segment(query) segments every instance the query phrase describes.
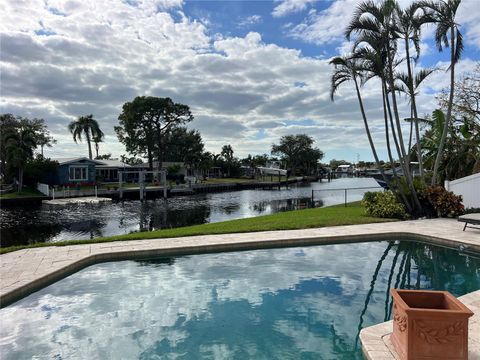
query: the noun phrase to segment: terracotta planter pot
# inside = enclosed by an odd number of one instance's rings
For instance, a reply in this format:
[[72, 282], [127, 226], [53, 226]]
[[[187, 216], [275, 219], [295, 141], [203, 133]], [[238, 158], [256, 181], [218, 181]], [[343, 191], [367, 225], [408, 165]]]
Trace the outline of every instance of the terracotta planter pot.
[[391, 294], [393, 298], [393, 332], [391, 340], [397, 352], [402, 360], [452, 359], [468, 359], [468, 318], [474, 314], [469, 309], [448, 292], [444, 291], [404, 290], [391, 289]]

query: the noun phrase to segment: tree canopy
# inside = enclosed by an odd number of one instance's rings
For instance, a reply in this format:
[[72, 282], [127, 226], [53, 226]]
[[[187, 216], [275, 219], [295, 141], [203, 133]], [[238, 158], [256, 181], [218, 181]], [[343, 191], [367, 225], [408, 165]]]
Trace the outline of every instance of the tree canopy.
[[298, 134], [296, 135], [286, 135], [281, 138], [279, 144], [272, 144], [271, 153], [281, 157], [281, 160], [285, 162], [288, 169], [291, 170], [292, 175], [295, 175], [299, 171], [305, 175], [309, 175], [316, 171], [318, 162], [323, 158], [324, 154], [322, 151], [317, 148], [313, 147], [314, 141], [315, 142], [313, 138], [305, 134]]
[[[72, 134], [73, 138], [75, 142], [82, 141], [84, 135], [87, 142], [89, 155], [89, 159], [93, 159], [92, 153], [91, 142], [94, 141], [97, 145], [103, 139], [104, 135], [96, 119], [94, 119], [92, 114], [84, 116], [80, 116], [76, 121], [72, 121], [68, 126], [69, 130]], [[98, 157], [98, 149], [96, 144], [97, 153]]]
[[160, 165], [164, 158], [166, 146], [166, 135], [173, 127], [177, 127], [193, 120], [193, 117], [188, 106], [180, 103], [174, 103], [169, 97], [165, 98], [146, 96], [138, 96], [133, 101], [123, 104], [122, 112], [118, 118], [120, 124], [114, 128], [119, 140], [125, 145], [128, 152], [135, 156], [143, 156], [147, 157], [150, 168], [153, 168], [153, 162], [155, 158]]

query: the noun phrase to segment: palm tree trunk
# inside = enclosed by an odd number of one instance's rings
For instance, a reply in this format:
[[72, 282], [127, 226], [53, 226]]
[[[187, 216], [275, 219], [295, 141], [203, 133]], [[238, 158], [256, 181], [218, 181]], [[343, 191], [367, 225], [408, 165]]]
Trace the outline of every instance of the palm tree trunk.
[[389, 77], [390, 87], [392, 90], [392, 99], [393, 107], [397, 128], [398, 135], [398, 139], [400, 144], [400, 149], [402, 154], [402, 158], [400, 159], [400, 163], [403, 164], [404, 174], [406, 181], [408, 187], [409, 187], [412, 194], [413, 200], [418, 211], [421, 214], [423, 211], [421, 204], [420, 204], [416, 190], [413, 184], [413, 178], [410, 171], [410, 164], [406, 164], [405, 162], [407, 159], [405, 150], [405, 146], [402, 133], [399, 115], [397, 102], [395, 92], [392, 60], [389, 52], [388, 59], [388, 63]]
[[[411, 104], [413, 112], [413, 116], [415, 124], [416, 146], [418, 162], [419, 162], [419, 168], [420, 176], [423, 182], [424, 180], [423, 161], [422, 157], [420, 139], [420, 135], [418, 123], [418, 116], [416, 104], [415, 94], [413, 80], [414, 82], [413, 76], [413, 72], [411, 68], [409, 49], [409, 42], [408, 35], [405, 39], [405, 46], [406, 50], [407, 64], [408, 76], [411, 82], [410, 87]], [[411, 148], [411, 144], [409, 144], [409, 151]], [[412, 133], [412, 130], [410, 130], [410, 137]]]
[[90, 159], [92, 159], [92, 151], [91, 146], [90, 133], [89, 129], [86, 129], [85, 131], [87, 143], [88, 144], [89, 158]]
[[449, 99], [446, 117], [441, 138], [437, 154], [435, 161], [434, 166], [431, 183], [432, 187], [437, 184], [438, 171], [443, 154], [443, 151], [445, 144], [449, 126], [451, 118], [454, 93], [455, 67], [455, 40], [454, 27], [451, 27], [451, 49], [450, 82], [451, 80]]
[[384, 172], [384, 170], [381, 166], [380, 163], [372, 137], [370, 132], [362, 99], [360, 91], [357, 80], [354, 76], [354, 81], [357, 95], [364, 124], [370, 146], [377, 166], [387, 186], [389, 182]]
[[[382, 94], [384, 114], [385, 127], [386, 141], [388, 155], [392, 170], [393, 176], [397, 183], [399, 185], [399, 180], [395, 165], [393, 159], [391, 150], [390, 141], [388, 122], [387, 110], [388, 96], [386, 90], [386, 84], [382, 80]], [[403, 202], [406, 207], [409, 214], [412, 210], [411, 205], [406, 196], [402, 187], [402, 186], [398, 186], [398, 189]], [[391, 110], [390, 112], [390, 121], [391, 119]], [[392, 122], [392, 129], [394, 132], [393, 126]]]

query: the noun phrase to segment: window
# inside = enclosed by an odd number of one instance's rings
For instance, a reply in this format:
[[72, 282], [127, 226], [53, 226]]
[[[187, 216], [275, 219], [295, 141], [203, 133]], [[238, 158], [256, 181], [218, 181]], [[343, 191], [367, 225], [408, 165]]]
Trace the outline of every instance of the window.
[[88, 167], [84, 166], [70, 166], [69, 169], [69, 180], [88, 180]]

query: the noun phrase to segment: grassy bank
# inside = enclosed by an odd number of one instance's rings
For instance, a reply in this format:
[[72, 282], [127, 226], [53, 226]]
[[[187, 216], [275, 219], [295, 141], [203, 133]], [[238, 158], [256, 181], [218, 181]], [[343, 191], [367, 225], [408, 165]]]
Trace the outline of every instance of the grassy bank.
[[26, 197], [31, 197], [44, 196], [43, 194], [38, 191], [34, 189], [30, 189], [26, 188], [27, 189], [23, 189], [19, 194], [17, 191], [5, 194], [0, 194], [0, 199], [23, 198]]
[[166, 238], [201, 235], [254, 232], [276, 230], [287, 230], [358, 224], [392, 221], [394, 220], [370, 217], [364, 214], [364, 209], [359, 202], [351, 203], [346, 207], [340, 205], [322, 208], [318, 208], [284, 212], [251, 218], [242, 219], [170, 229], [158, 230], [150, 232], [140, 232], [101, 238], [96, 238], [92, 240], [85, 240], [67, 241], [55, 243], [40, 243], [28, 245], [8, 247], [0, 249], [0, 253], [4, 253], [26, 248], [46, 246], [61, 246], [77, 244], [83, 244], [141, 239]]

